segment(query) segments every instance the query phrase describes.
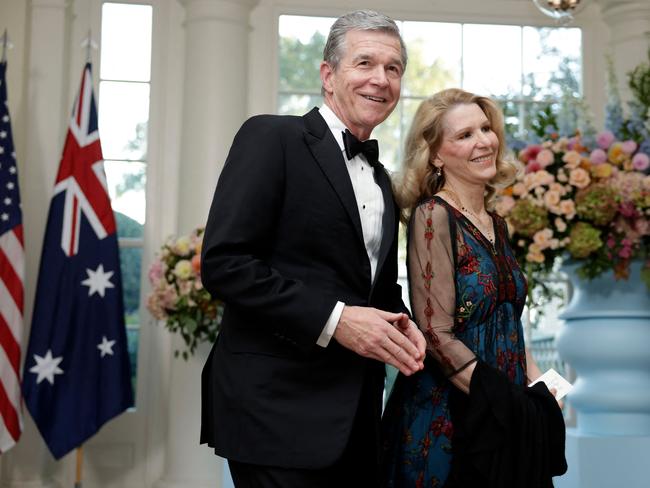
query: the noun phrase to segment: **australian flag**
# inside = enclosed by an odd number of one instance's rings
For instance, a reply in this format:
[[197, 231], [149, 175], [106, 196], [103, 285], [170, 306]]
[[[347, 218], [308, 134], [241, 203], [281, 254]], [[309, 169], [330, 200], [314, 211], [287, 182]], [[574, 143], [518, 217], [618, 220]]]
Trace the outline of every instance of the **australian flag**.
[[109, 198], [99, 137], [90, 63], [83, 70], [80, 89], [76, 99], [50, 206], [42, 253], [29, 342], [23, 372], [23, 392], [26, 405], [54, 457], [58, 459], [90, 438], [108, 421], [133, 405], [130, 369], [126, 338], [116, 225]]

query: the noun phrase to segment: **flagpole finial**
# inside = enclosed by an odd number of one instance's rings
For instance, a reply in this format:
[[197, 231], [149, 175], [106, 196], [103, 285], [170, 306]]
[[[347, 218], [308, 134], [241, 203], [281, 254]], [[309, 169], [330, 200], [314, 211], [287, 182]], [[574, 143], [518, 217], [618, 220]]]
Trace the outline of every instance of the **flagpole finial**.
[[98, 45], [92, 38], [91, 29], [88, 29], [88, 33], [86, 38], [81, 42], [81, 47], [86, 49], [86, 62], [91, 64], [92, 60], [92, 50], [98, 49]]
[[7, 58], [7, 50], [13, 48], [13, 44], [9, 39], [7, 30], [5, 27], [2, 37], [0, 38], [2, 43], [2, 51], [1, 62], [6, 62]]

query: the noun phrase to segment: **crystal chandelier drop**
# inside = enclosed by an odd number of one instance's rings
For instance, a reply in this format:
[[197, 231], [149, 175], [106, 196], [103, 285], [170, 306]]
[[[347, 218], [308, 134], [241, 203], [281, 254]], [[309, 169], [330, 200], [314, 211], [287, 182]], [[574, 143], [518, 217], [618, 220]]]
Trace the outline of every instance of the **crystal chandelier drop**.
[[556, 20], [557, 24], [564, 26], [569, 24], [573, 21], [576, 14], [585, 4], [579, 0], [533, 0], [533, 2], [540, 11], [546, 15]]

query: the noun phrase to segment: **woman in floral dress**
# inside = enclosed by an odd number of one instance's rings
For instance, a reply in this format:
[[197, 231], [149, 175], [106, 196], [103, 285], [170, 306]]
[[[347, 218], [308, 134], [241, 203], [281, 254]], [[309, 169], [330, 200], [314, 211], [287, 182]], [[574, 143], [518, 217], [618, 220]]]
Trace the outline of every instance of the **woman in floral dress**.
[[457, 486], [450, 477], [453, 461], [453, 450], [455, 409], [468, 398], [473, 373], [479, 361], [503, 373], [513, 384], [524, 385], [541, 374], [525, 347], [521, 316], [527, 291], [526, 281], [509, 245], [506, 223], [489, 209], [495, 185], [509, 183], [518, 169], [502, 159], [504, 148], [503, 116], [492, 100], [451, 88], [435, 95], [421, 104], [415, 116], [406, 144], [406, 158], [396, 194], [409, 222], [408, 245], [408, 268], [412, 314], [427, 338], [427, 357], [424, 370], [410, 377], [398, 376], [384, 414], [384, 478], [387, 486], [399, 488]]

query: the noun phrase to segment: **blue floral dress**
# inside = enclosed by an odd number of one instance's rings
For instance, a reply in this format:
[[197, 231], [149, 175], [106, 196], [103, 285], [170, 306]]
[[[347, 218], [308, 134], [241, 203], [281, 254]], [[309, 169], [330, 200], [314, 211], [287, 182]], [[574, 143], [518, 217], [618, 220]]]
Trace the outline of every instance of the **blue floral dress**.
[[506, 224], [499, 216], [492, 214], [496, 241], [492, 244], [464, 215], [440, 197], [435, 196], [415, 209], [409, 226], [408, 255], [409, 284], [412, 312], [427, 341], [427, 357], [424, 370], [410, 377], [399, 375], [387, 404], [382, 422], [383, 438], [383, 473], [386, 486], [400, 488], [443, 487], [447, 479], [452, 461], [452, 443], [454, 428], [452, 420], [453, 406], [450, 395], [465, 395], [448, 380], [478, 359], [503, 372], [516, 384], [524, 385], [526, 381], [526, 360], [521, 315], [527, 291], [526, 280], [517, 263], [509, 244]]

